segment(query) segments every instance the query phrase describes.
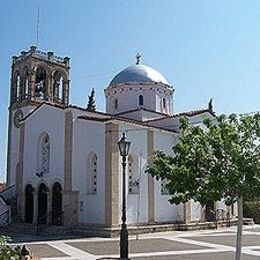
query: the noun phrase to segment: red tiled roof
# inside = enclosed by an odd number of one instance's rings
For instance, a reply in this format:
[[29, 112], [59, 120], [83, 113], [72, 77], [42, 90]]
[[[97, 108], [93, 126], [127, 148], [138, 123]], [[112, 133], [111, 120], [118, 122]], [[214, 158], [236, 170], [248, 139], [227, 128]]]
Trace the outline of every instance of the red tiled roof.
[[87, 116], [79, 116], [78, 118], [80, 119], [96, 121], [105, 122], [105, 121], [114, 120], [122, 121], [133, 124], [145, 127], [157, 129], [163, 130], [169, 132], [177, 133], [176, 131], [172, 129], [168, 129], [163, 127], [157, 126], [153, 126], [148, 123], [145, 121], [141, 121], [127, 118], [116, 116], [111, 116], [106, 118], [102, 118]]
[[191, 111], [183, 112], [169, 116], [170, 117], [159, 118], [155, 119], [147, 120], [147, 122], [159, 121], [167, 118], [177, 118], [183, 116], [191, 117], [194, 116], [208, 112], [209, 113], [214, 117], [216, 116], [214, 111], [212, 111], [208, 109], [201, 109], [199, 110], [195, 110]]

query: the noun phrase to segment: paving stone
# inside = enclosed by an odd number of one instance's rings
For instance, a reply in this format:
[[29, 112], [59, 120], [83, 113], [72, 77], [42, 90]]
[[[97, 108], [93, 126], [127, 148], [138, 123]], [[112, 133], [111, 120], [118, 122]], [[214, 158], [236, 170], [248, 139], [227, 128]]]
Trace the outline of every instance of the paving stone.
[[[162, 256], [158, 256], [150, 257], [152, 256], [147, 257], [135, 258], [131, 258], [131, 260], [176, 260], [234, 260], [235, 258], [235, 253], [230, 252], [226, 252], [225, 253], [221, 253], [201, 254], [195, 254], [189, 255], [191, 254], [181, 255], [176, 255]], [[245, 260], [259, 260], [259, 256], [254, 256], [243, 254], [242, 259]]]
[[[204, 249], [208, 247], [204, 247], [195, 245], [186, 244], [165, 239], [157, 238], [155, 239], [149, 239], [129, 240], [129, 253], [146, 253], [151, 252], [174, 251], [185, 250], [200, 249]], [[77, 248], [83, 251], [96, 255], [111, 255], [119, 253], [119, 241], [106, 241], [102, 242], [80, 242], [68, 243], [68, 244]]]
[[34, 256], [39, 257], [64, 257], [68, 256], [68, 255], [54, 248], [49, 245], [45, 244], [29, 244], [28, 246], [31, 250]]
[[[234, 233], [234, 236], [207, 236], [189, 237], [185, 237], [185, 238], [194, 240], [199, 241], [201, 241], [215, 244], [231, 246], [236, 246], [236, 236]], [[242, 245], [245, 246], [260, 246], [260, 236], [256, 235], [243, 235], [242, 241]]]

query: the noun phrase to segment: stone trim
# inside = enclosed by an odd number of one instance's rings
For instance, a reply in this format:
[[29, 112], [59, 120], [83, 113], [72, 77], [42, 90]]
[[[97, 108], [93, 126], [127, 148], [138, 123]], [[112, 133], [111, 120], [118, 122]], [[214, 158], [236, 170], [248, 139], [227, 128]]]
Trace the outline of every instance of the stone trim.
[[9, 113], [8, 126], [8, 139], [7, 156], [7, 187], [8, 187], [13, 184], [11, 184], [11, 155], [12, 139], [12, 126], [13, 126], [12, 122], [13, 114], [11, 109], [9, 109]]
[[77, 191], [63, 191], [62, 195], [63, 200], [63, 204], [62, 206], [64, 213], [64, 225], [68, 226], [72, 226], [78, 223], [78, 212], [79, 196], [79, 192]]
[[[151, 223], [155, 222], [155, 195], [154, 178], [150, 175], [148, 175], [148, 222]], [[154, 132], [149, 130], [147, 132], [147, 143], [148, 165], [151, 165], [152, 163], [152, 158], [154, 150]]]
[[105, 125], [105, 183], [105, 225], [110, 226], [119, 225], [119, 166], [119, 154], [117, 144], [119, 137], [118, 130], [119, 132], [119, 126], [113, 123], [109, 123]]
[[19, 147], [19, 161], [16, 168], [16, 182], [17, 202], [17, 208], [19, 213], [24, 220], [24, 216], [25, 196], [23, 182], [23, 166], [24, 154], [25, 130], [25, 126], [23, 123], [20, 128]]
[[191, 201], [187, 201], [189, 202], [184, 203], [183, 207], [184, 211], [184, 216], [183, 214], [184, 218], [184, 223], [188, 223], [191, 222], [191, 208], [192, 204], [191, 206]]
[[65, 225], [69, 225], [76, 224], [78, 221], [78, 192], [72, 190], [72, 164], [73, 142], [73, 116], [71, 111], [69, 111], [65, 113], [65, 140], [64, 144], [65, 146], [64, 151], [65, 149], [64, 160], [65, 164], [64, 173], [64, 179], [63, 204], [62, 206], [64, 210], [64, 223]]
[[72, 161], [73, 141], [73, 116], [71, 111], [65, 113], [65, 143], [64, 141], [65, 147], [65, 159], [64, 178], [64, 190], [69, 191], [73, 190], [72, 189]]

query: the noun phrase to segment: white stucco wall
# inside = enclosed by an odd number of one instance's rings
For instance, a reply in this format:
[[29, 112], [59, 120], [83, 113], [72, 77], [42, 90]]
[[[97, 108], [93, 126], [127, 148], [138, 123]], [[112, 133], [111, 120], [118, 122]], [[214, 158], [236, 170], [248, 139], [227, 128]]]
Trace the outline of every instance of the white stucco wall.
[[198, 202], [194, 202], [196, 201], [191, 200], [191, 221], [194, 222], [198, 222], [202, 220], [203, 218], [203, 214], [204, 212], [200, 203]]
[[160, 113], [159, 113], [148, 111], [141, 109], [140, 110], [134, 111], [132, 111], [128, 113], [119, 114], [120, 117], [128, 118], [136, 120], [145, 121], [160, 118], [166, 116]]
[[[183, 206], [182, 204], [178, 205], [170, 204], [167, 200], [171, 197], [168, 195], [162, 195], [161, 192], [161, 184], [159, 181], [155, 181], [155, 221], [158, 222], [175, 222], [182, 221], [183, 219]], [[168, 154], [172, 154], [172, 152], [171, 148], [175, 143], [177, 140], [175, 136], [171, 133], [155, 131], [154, 134], [154, 142], [155, 150], [161, 150], [167, 153]]]
[[[16, 182], [17, 166], [17, 165], [19, 161], [19, 157], [20, 137], [20, 128], [16, 128], [14, 125], [14, 119], [13, 121], [14, 115], [17, 110], [13, 110], [15, 111], [11, 112], [11, 140], [10, 159], [10, 180], [9, 184], [10, 186], [17, 183]], [[23, 117], [26, 117], [31, 111], [35, 109], [35, 107], [33, 106], [28, 106], [20, 109], [23, 113]]]
[[[63, 186], [64, 166], [64, 141], [65, 137], [64, 134], [65, 112], [64, 110], [53, 107], [46, 105], [44, 105], [36, 111], [25, 121], [24, 160], [23, 170], [24, 176], [24, 186], [28, 183], [32, 184], [35, 189], [43, 181], [51, 189], [52, 185], [57, 181]], [[39, 138], [43, 133], [47, 133], [50, 138], [50, 164], [49, 173], [47, 173], [41, 178], [37, 177], [36, 174], [38, 167], [37, 163], [38, 161], [38, 144]]]
[[[73, 159], [72, 163], [73, 181], [73, 190], [79, 191], [79, 223], [90, 223], [105, 224], [105, 150], [105, 129], [104, 124], [105, 123], [81, 119], [77, 119], [78, 114], [74, 112], [73, 129]], [[96, 153], [97, 157], [97, 194], [91, 194], [88, 188], [90, 185], [90, 176], [89, 162], [91, 153]]]
[[[147, 164], [147, 130], [138, 126], [133, 126], [125, 124], [120, 124], [119, 129], [120, 132], [127, 131], [126, 136], [129, 141], [131, 141], [131, 145], [129, 154], [137, 161], [137, 168], [139, 177], [140, 194], [128, 194], [128, 176], [126, 176], [127, 203], [127, 223], [137, 223], [138, 207], [140, 213], [139, 222], [142, 223], [148, 222], [148, 175], [144, 172], [146, 168]], [[121, 190], [122, 192], [122, 175], [121, 156], [119, 160], [120, 165], [119, 166], [120, 171], [119, 174], [119, 190], [120, 192], [119, 197], [120, 205], [119, 220], [121, 215], [122, 195]]]

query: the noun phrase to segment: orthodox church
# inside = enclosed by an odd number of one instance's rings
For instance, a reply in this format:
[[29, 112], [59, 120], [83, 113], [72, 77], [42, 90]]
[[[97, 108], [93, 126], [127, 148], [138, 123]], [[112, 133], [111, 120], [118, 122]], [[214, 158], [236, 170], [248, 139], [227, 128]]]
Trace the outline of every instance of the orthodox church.
[[213, 220], [212, 210], [219, 209], [234, 215], [234, 210], [225, 206], [220, 202], [204, 207], [192, 201], [178, 205], [172, 205], [168, 202], [169, 194], [162, 181], [157, 181], [144, 172], [151, 161], [154, 150], [161, 150], [172, 154], [171, 148], [179, 139], [179, 117], [186, 114], [191, 124], [199, 124], [203, 117], [215, 117], [211, 107], [201, 110], [175, 114], [173, 108], [174, 88], [159, 71], [142, 64], [138, 55], [136, 64], [125, 68], [114, 77], [105, 89], [106, 112], [91, 111], [70, 104], [70, 93], [71, 89], [69, 77], [70, 59], [55, 56], [53, 52], [42, 52], [32, 45], [29, 51], [22, 51], [19, 56], [13, 56], [12, 63], [9, 115], [7, 185], [15, 190], [17, 201], [17, 209], [24, 222], [32, 223], [46, 223], [56, 225], [75, 226], [80, 225], [112, 234], [112, 230], [117, 230], [121, 222], [122, 186], [122, 175], [121, 158], [117, 144], [124, 132], [131, 143], [131, 147], [127, 159], [126, 176], [127, 222], [129, 227], [139, 225], [143, 226], [173, 224], [202, 223]]

